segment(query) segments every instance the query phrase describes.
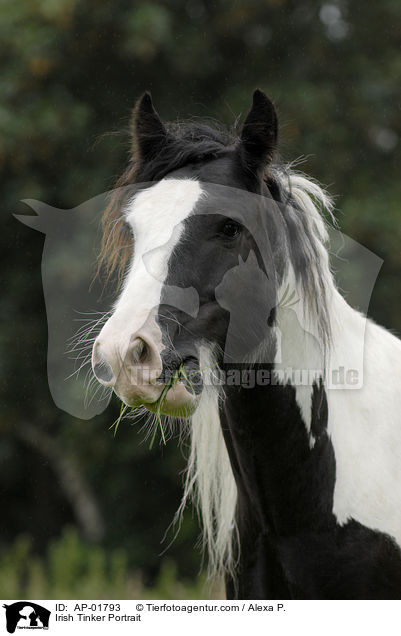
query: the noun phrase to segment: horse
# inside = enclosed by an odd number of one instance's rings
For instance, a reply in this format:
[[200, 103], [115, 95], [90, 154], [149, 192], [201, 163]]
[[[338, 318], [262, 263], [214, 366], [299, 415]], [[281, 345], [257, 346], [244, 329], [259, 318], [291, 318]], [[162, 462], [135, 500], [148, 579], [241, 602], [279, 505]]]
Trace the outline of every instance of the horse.
[[[239, 133], [211, 121], [163, 123], [147, 92], [135, 104], [131, 122], [132, 148], [128, 167], [120, 179], [104, 215], [100, 266], [117, 279], [118, 297], [92, 348], [92, 369], [99, 382], [114, 391], [125, 405], [181, 420], [187, 426], [191, 440], [183, 498], [177, 518], [191, 498], [199, 508], [211, 571], [224, 575], [228, 599], [401, 599], [401, 439], [400, 414], [401, 343], [395, 336], [351, 307], [337, 289], [329, 263], [327, 220], [332, 213], [332, 200], [317, 183], [277, 160], [278, 118], [275, 106], [263, 91], [257, 89]], [[300, 381], [288, 368], [308, 373], [309, 381]]]

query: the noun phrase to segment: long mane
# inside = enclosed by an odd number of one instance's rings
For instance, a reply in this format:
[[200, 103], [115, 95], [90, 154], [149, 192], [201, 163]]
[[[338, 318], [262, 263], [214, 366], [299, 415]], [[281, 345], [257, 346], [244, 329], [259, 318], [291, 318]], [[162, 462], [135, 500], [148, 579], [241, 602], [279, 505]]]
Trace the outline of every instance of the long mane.
[[[188, 502], [192, 501], [198, 509], [202, 527], [203, 544], [209, 555], [209, 568], [212, 573], [233, 572], [237, 551], [235, 518], [237, 498], [237, 491], [219, 421], [219, 400], [225, 398], [206, 381], [200, 404], [189, 425], [191, 443], [182, 502], [177, 513], [178, 520]], [[274, 165], [265, 176], [268, 187], [273, 189], [275, 198], [281, 203], [280, 208], [287, 231], [289, 257], [307, 309], [314, 318], [322, 341], [329, 347], [331, 333], [327, 296], [328, 291], [333, 286], [326, 243], [328, 238], [324, 216], [332, 212], [332, 201], [320, 186], [289, 166]], [[167, 127], [175, 140], [149, 164], [142, 167], [139, 157], [133, 156], [127, 169], [118, 182], [104, 216], [102, 245], [99, 267], [105, 267], [108, 278], [115, 272], [121, 281], [132, 253], [131, 235], [125, 230], [122, 209], [126, 200], [126, 186], [136, 183], [158, 181], [169, 173], [193, 161], [204, 161], [221, 156], [233, 149], [238, 141], [236, 134], [225, 130], [211, 122], [205, 123], [188, 122]], [[209, 352], [202, 350], [200, 363], [201, 369], [212, 369], [214, 364]]]

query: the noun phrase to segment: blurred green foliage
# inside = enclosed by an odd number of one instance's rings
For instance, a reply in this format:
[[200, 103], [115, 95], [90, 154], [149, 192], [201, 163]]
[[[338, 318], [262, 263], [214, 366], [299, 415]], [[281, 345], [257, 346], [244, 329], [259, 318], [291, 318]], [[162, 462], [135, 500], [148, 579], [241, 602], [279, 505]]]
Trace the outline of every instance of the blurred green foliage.
[[59, 538], [50, 542], [47, 553], [42, 559], [32, 553], [31, 542], [29, 536], [20, 536], [7, 550], [0, 554], [0, 598], [5, 599], [27, 598], [34, 599], [170, 599], [203, 599], [218, 598], [221, 591], [221, 585], [213, 584], [203, 575], [198, 577], [195, 582], [177, 580], [176, 565], [172, 561], [164, 560], [159, 575], [151, 588], [144, 585], [139, 572], [134, 573], [129, 569], [127, 556], [123, 548], [107, 552], [102, 548], [82, 542], [74, 528], [67, 528]]
[[[158, 111], [167, 120], [191, 116], [213, 116], [230, 125], [247, 110], [253, 89], [258, 85], [274, 98], [281, 116], [280, 156], [286, 161], [305, 156], [303, 170], [323, 183], [336, 198], [340, 228], [385, 260], [372, 299], [370, 314], [385, 326], [401, 332], [399, 281], [401, 258], [400, 246], [401, 30], [401, 4], [396, 0], [383, 0], [379, 3], [356, 0], [162, 0], [137, 1], [133, 0], [3, 0], [0, 7], [0, 159], [3, 226], [0, 255], [3, 275], [0, 341], [0, 385], [2, 390], [0, 421], [0, 492], [2, 507], [0, 542], [3, 555], [0, 568], [1, 585], [14, 585], [15, 597], [22, 594], [19, 564], [28, 560], [32, 595], [50, 596], [50, 580], [64, 596], [120, 596], [132, 594], [126, 568], [141, 570], [146, 586], [139, 593], [167, 593], [160, 585], [161, 552], [173, 535], [160, 547], [160, 541], [179, 503], [184, 459], [174, 442], [150, 452], [132, 427], [122, 426], [115, 440], [107, 429], [119, 413], [117, 402], [93, 421], [81, 422], [59, 411], [51, 401], [46, 378], [46, 324], [40, 270], [43, 236], [17, 223], [10, 213], [27, 211], [23, 198], [36, 198], [61, 208], [73, 207], [111, 187], [126, 163], [129, 143], [126, 132], [132, 106], [142, 90], [151, 89]], [[87, 572], [70, 580], [70, 593], [60, 577], [52, 578], [51, 569], [57, 565], [57, 550], [67, 550], [75, 540], [75, 558], [81, 551], [79, 540], [68, 534], [59, 544], [51, 543], [65, 525], [76, 523], [82, 536], [85, 532], [60, 477], [56, 460], [31, 439], [26, 423], [43, 432], [75, 466], [105, 527], [99, 545], [83, 551]], [[189, 512], [178, 535], [166, 554], [176, 565], [179, 578], [196, 578], [200, 565], [197, 521]], [[115, 588], [104, 579], [97, 587], [95, 572], [104, 572], [104, 561], [113, 572]], [[24, 542], [9, 547], [20, 532], [30, 536], [31, 553]], [[117, 568], [118, 554], [124, 554], [128, 564]]]

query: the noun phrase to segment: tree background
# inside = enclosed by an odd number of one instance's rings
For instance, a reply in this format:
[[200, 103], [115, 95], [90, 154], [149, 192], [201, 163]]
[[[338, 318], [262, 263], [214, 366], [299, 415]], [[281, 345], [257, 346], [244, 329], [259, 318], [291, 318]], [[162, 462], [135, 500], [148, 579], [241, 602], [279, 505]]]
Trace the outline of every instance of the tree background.
[[71, 208], [111, 188], [125, 166], [129, 149], [127, 129], [131, 108], [144, 89], [151, 89], [159, 113], [166, 120], [192, 116], [212, 116], [230, 125], [247, 111], [253, 89], [259, 86], [275, 99], [281, 118], [280, 154], [285, 161], [304, 156], [303, 170], [323, 183], [335, 197], [340, 229], [385, 260], [370, 304], [370, 315], [384, 326], [401, 333], [399, 282], [400, 265], [401, 9], [400, 1], [319, 0], [113, 0], [3, 0], [0, 10], [0, 157], [3, 230], [0, 235], [2, 271], [0, 358], [1, 405], [0, 422], [0, 596], [42, 598], [97, 598], [129, 595], [198, 596], [203, 593], [196, 581], [201, 565], [196, 515], [187, 512], [181, 532], [162, 557], [160, 553], [170, 543], [159, 544], [180, 502], [184, 456], [173, 439], [166, 448], [156, 447], [150, 452], [133, 427], [122, 426], [116, 439], [108, 429], [119, 411], [114, 401], [105, 413], [89, 421], [80, 421], [59, 410], [51, 400], [46, 375], [47, 328], [40, 269], [44, 236], [16, 222], [11, 213], [28, 213], [23, 198], [39, 199], [59, 208]]

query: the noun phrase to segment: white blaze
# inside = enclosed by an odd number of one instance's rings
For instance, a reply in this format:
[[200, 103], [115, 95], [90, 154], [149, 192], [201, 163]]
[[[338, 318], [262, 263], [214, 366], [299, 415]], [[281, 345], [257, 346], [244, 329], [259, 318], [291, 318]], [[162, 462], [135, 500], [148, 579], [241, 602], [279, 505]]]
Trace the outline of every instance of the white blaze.
[[134, 196], [125, 213], [126, 219], [132, 228], [134, 236], [134, 251], [132, 261], [124, 282], [122, 292], [114, 307], [114, 313], [104, 327], [108, 339], [113, 338], [122, 356], [129, 345], [131, 335], [145, 328], [147, 332], [151, 332], [152, 338], [161, 345], [161, 337], [160, 330], [154, 319], [154, 313], [160, 303], [162, 288], [168, 272], [168, 261], [181, 236], [183, 229], [183, 221], [190, 215], [203, 192], [198, 181], [190, 179], [165, 179]]

